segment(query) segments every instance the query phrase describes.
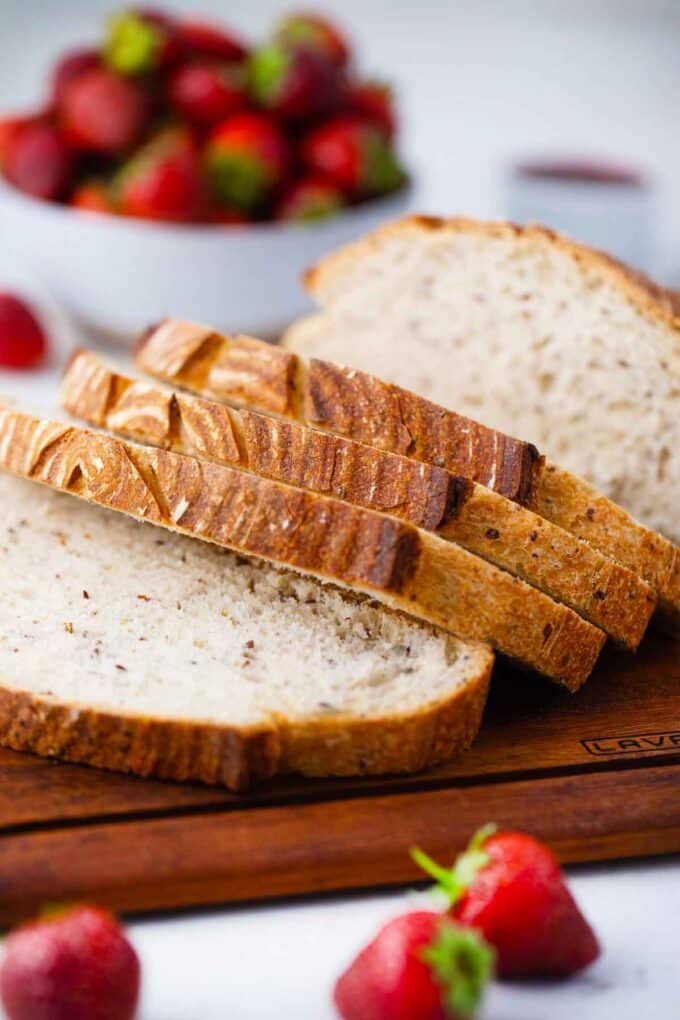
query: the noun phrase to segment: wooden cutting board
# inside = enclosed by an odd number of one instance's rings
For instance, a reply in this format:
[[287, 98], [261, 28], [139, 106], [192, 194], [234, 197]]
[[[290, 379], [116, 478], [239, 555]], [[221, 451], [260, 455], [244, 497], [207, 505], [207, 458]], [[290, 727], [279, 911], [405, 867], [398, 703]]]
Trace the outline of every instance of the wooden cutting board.
[[270, 784], [245, 797], [220, 790], [141, 780], [0, 750], [0, 925], [10, 924], [52, 901], [92, 900], [122, 911], [155, 910], [411, 882], [419, 876], [407, 853], [415, 843], [447, 862], [479, 825], [489, 820], [528, 830], [549, 841], [563, 861], [591, 861], [680, 852], [680, 643], [658, 635], [649, 638], [637, 658], [608, 650], [587, 686], [575, 696], [506, 667], [497, 667], [484, 727], [473, 749], [454, 763], [415, 777], [320, 781], [291, 779]]

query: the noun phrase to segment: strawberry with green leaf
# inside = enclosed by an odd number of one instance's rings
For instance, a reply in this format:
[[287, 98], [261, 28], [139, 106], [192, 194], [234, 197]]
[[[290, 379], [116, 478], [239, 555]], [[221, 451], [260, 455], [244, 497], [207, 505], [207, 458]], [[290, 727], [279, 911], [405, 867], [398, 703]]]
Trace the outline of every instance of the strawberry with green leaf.
[[303, 159], [309, 170], [323, 175], [334, 182], [348, 197], [357, 199], [384, 194], [396, 190], [405, 183], [406, 176], [392, 147], [382, 131], [356, 117], [347, 116], [335, 119], [315, 129], [305, 137], [302, 147]]
[[213, 191], [220, 201], [246, 212], [251, 212], [261, 205], [283, 181], [289, 164], [289, 149], [285, 136], [273, 120], [265, 114], [250, 112], [242, 112], [231, 116], [216, 127], [208, 139], [204, 156], [205, 164]]
[[465, 928], [436, 912], [421, 910], [400, 916], [387, 923], [358, 955], [337, 981], [334, 991], [334, 1001], [342, 1020], [468, 1020], [475, 1015], [493, 970], [493, 952], [477, 932]]
[[272, 43], [255, 51], [251, 56], [249, 64], [250, 91], [257, 104], [277, 116], [285, 120], [299, 122], [316, 118], [336, 111], [341, 106], [344, 82], [337, 69], [330, 61], [312, 51]]
[[319, 176], [309, 175], [292, 182], [285, 190], [276, 206], [276, 219], [300, 222], [309, 222], [324, 218], [336, 212], [345, 204], [342, 192], [331, 182]]
[[132, 8], [117, 13], [110, 20], [104, 48], [104, 60], [108, 67], [119, 75], [130, 76], [147, 75], [170, 66], [178, 60], [182, 53], [182, 44], [173, 21], [161, 12], [145, 8]]
[[387, 138], [393, 139], [397, 131], [397, 121], [393, 95], [389, 86], [380, 82], [367, 81], [354, 83], [350, 88], [348, 94], [348, 107], [358, 117], [372, 124], [384, 133]]
[[202, 221], [208, 208], [208, 195], [199, 153], [189, 132], [181, 128], [171, 128], [157, 134], [123, 166], [114, 181], [113, 189], [117, 209], [122, 215], [181, 223]]
[[346, 67], [350, 58], [350, 47], [344, 36], [328, 19], [312, 13], [295, 13], [285, 17], [277, 26], [274, 33], [275, 41], [285, 47], [293, 49], [303, 49], [316, 54], [339, 68]]
[[486, 826], [477, 833], [451, 870], [441, 867], [420, 850], [413, 851], [414, 860], [437, 881], [437, 888], [445, 894], [450, 904], [450, 916], [458, 922], [478, 929], [496, 950], [498, 976], [506, 978], [541, 977], [566, 977], [591, 964], [600, 954], [597, 940], [590, 926], [583, 916], [567, 886], [558, 862], [548, 848], [529, 835], [513, 832], [496, 832], [495, 826]]

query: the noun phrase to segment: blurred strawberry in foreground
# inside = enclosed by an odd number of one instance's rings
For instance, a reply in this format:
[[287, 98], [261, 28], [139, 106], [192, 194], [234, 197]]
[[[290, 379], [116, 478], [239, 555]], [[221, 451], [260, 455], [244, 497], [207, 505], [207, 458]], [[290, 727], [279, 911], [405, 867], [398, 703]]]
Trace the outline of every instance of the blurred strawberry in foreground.
[[134, 76], [146, 74], [168, 67], [179, 58], [182, 52], [182, 44], [171, 19], [159, 11], [143, 8], [121, 11], [110, 20], [104, 50], [105, 61], [110, 69], [122, 75]]
[[193, 19], [185, 19], [177, 24], [176, 29], [182, 45], [190, 54], [205, 57], [210, 57], [226, 61], [238, 61], [247, 56], [247, 47], [239, 38], [217, 26], [206, 22]]
[[250, 83], [252, 93], [258, 104], [281, 118], [296, 121], [303, 121], [336, 111], [341, 103], [343, 83], [334, 65], [316, 53], [302, 49], [292, 49], [272, 43], [254, 52], [250, 61]]
[[203, 60], [191, 62], [179, 67], [171, 77], [168, 88], [168, 96], [171, 106], [193, 123], [207, 125], [214, 124], [232, 113], [245, 108], [248, 104], [248, 97], [246, 87], [246, 75], [242, 66], [234, 63], [220, 63]]
[[310, 175], [291, 183], [284, 192], [277, 205], [276, 212], [277, 219], [305, 222], [321, 219], [331, 215], [344, 205], [344, 197], [341, 191], [331, 182], [319, 176]]
[[286, 47], [295, 48], [302, 48], [315, 53], [339, 67], [343, 67], [348, 63], [350, 55], [350, 47], [340, 31], [325, 18], [311, 13], [300, 13], [287, 16], [276, 27], [274, 37], [277, 42]]
[[72, 207], [87, 211], [100, 212], [113, 212], [114, 210], [110, 197], [109, 188], [105, 182], [99, 181], [86, 181], [78, 186], [71, 196], [69, 203]]
[[37, 921], [17, 929], [7, 937], [5, 955], [0, 972], [0, 995], [9, 1020], [132, 1020], [136, 1011], [140, 985], [140, 966], [137, 956], [114, 917], [102, 910], [92, 907], [77, 907], [52, 919]]
[[244, 112], [228, 118], [219, 125], [210, 136], [206, 150], [206, 164], [212, 187], [217, 197], [226, 203], [246, 211], [253, 211], [282, 181], [287, 169], [289, 157], [286, 139], [273, 120], [262, 114]]
[[107, 69], [95, 69], [78, 76], [69, 83], [64, 90], [58, 112], [60, 124], [69, 143], [76, 149], [117, 155], [124, 152], [140, 140], [148, 123], [150, 112], [149, 97], [140, 85], [120, 77]]
[[8, 142], [4, 162], [4, 171], [8, 180], [23, 191], [37, 198], [55, 200], [63, 197], [70, 183], [74, 165], [74, 158], [63, 137], [57, 129], [45, 123], [39, 122], [20, 128]]
[[395, 136], [397, 128], [397, 121], [392, 92], [389, 86], [378, 82], [367, 82], [355, 83], [350, 89], [348, 95], [348, 104], [352, 112], [362, 119], [371, 123], [385, 134], [387, 138], [391, 139]]
[[451, 870], [442, 868], [420, 851], [414, 851], [413, 856], [417, 863], [434, 878], [451, 903], [451, 914], [459, 922], [479, 930], [496, 951], [498, 976], [506, 978], [540, 977], [566, 977], [589, 965], [599, 956], [600, 950], [595, 935], [580, 911], [567, 886], [558, 862], [547, 848], [532, 837], [522, 833], [495, 832], [492, 825], [478, 832]]
[[437, 913], [429, 911], [415, 911], [398, 917], [386, 924], [356, 958], [334, 986], [334, 1001], [342, 1020], [467, 1020], [475, 1015], [493, 968], [493, 953], [479, 934], [456, 924]]
[[403, 185], [406, 177], [393, 151], [383, 133], [370, 124], [353, 117], [342, 117], [323, 125], [310, 133], [303, 142], [303, 158], [308, 168], [329, 178], [350, 197], [357, 198], [391, 192]]
[[29, 369], [37, 366], [43, 361], [47, 352], [47, 340], [40, 324], [26, 303], [14, 294], [5, 292], [0, 294], [0, 368], [21, 369]]
[[208, 200], [200, 157], [189, 132], [181, 128], [171, 128], [158, 134], [129, 160], [118, 173], [113, 186], [116, 208], [122, 215], [181, 223], [202, 220], [206, 212]]

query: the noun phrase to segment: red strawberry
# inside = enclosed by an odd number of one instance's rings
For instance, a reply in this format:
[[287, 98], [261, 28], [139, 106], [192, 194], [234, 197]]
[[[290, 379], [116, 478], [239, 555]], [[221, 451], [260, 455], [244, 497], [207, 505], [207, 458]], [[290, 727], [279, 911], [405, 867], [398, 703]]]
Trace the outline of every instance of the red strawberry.
[[0, 293], [0, 366], [4, 368], [19, 369], [28, 369], [37, 366], [44, 360], [48, 345], [43, 329], [31, 310], [23, 300], [12, 293]]
[[136, 954], [114, 918], [103, 910], [92, 907], [77, 907], [52, 919], [33, 922], [13, 932], [6, 941], [6, 954], [0, 970], [0, 994], [9, 1020], [132, 1020], [136, 1009], [140, 983], [140, 965]]
[[450, 899], [452, 915], [461, 923], [478, 928], [497, 951], [497, 969], [500, 977], [513, 978], [534, 976], [563, 977], [579, 971], [594, 961], [600, 952], [596, 937], [573, 899], [557, 861], [546, 847], [530, 836], [521, 833], [507, 832], [496, 833], [492, 825], [479, 830], [452, 870], [441, 868], [420, 851], [414, 851], [414, 858], [437, 882]]
[[66, 87], [58, 111], [60, 122], [67, 139], [73, 147], [82, 150], [113, 154], [125, 152], [140, 140], [149, 120], [150, 106], [148, 95], [138, 84], [123, 78], [104, 68], [89, 71], [79, 76]]
[[245, 211], [253, 210], [280, 184], [287, 169], [289, 157], [287, 142], [277, 125], [268, 117], [262, 114], [244, 112], [232, 115], [215, 128], [208, 141], [205, 153], [205, 162], [214, 192], [221, 201]]
[[69, 203], [71, 207], [87, 211], [102, 212], [114, 212], [107, 184], [96, 180], [91, 180], [83, 183], [74, 190]]
[[52, 102], [56, 107], [61, 102], [66, 87], [76, 78], [87, 71], [101, 67], [101, 60], [99, 52], [93, 49], [78, 49], [65, 54], [56, 64], [52, 72], [51, 87]]
[[156, 10], [147, 8], [137, 8], [120, 12], [111, 19], [104, 51], [106, 65], [118, 74], [132, 76], [146, 74], [169, 67], [181, 56], [183, 47], [175, 26], [171, 19]]
[[276, 218], [282, 220], [305, 221], [315, 220], [331, 215], [344, 205], [344, 197], [341, 191], [331, 182], [319, 176], [309, 175], [290, 184], [281, 197], [276, 208]]
[[307, 49], [318, 54], [339, 67], [343, 67], [348, 63], [350, 55], [350, 47], [338, 29], [327, 20], [315, 14], [300, 13], [286, 16], [275, 29], [275, 40], [287, 47]]
[[27, 116], [8, 117], [0, 121], [0, 169], [4, 168], [8, 154], [15, 141], [25, 128], [46, 122], [42, 115], [31, 115]]
[[334, 991], [334, 1002], [343, 1020], [461, 1020], [474, 1016], [493, 967], [493, 952], [476, 932], [466, 929], [432, 911], [416, 911], [397, 917], [384, 926], [337, 981]]
[[397, 130], [397, 122], [392, 93], [389, 86], [376, 82], [357, 82], [349, 88], [348, 104], [351, 111], [362, 119], [371, 123], [380, 130], [391, 140], [395, 135]]
[[313, 52], [302, 49], [292, 49], [276, 44], [271, 44], [253, 52], [250, 62], [250, 81], [252, 93], [258, 104], [278, 116], [288, 120], [300, 121], [330, 113], [339, 108], [344, 84], [335, 66], [326, 59]]
[[57, 200], [62, 197], [69, 186], [74, 167], [73, 156], [60, 132], [49, 124], [37, 123], [24, 127], [18, 131], [7, 147], [4, 168], [7, 179], [19, 189], [36, 197], [48, 200]]
[[208, 222], [215, 225], [222, 225], [226, 226], [241, 225], [248, 222], [247, 217], [238, 209], [223, 206], [215, 210], [209, 215]]
[[405, 175], [392, 148], [382, 132], [371, 125], [353, 117], [342, 117], [327, 123], [312, 131], [303, 142], [303, 158], [308, 168], [331, 179], [350, 197], [359, 198], [386, 193], [395, 190], [405, 182]]
[[180, 222], [195, 222], [204, 219], [208, 201], [200, 157], [188, 132], [180, 129], [170, 129], [159, 134], [148, 143], [122, 168], [114, 182], [114, 191], [117, 197], [117, 208], [122, 214], [139, 218]]
[[185, 49], [194, 55], [213, 58], [226, 61], [238, 61], [247, 56], [247, 47], [240, 39], [219, 27], [212, 24], [194, 19], [187, 19], [180, 22], [177, 26], [178, 35]]
[[169, 101], [176, 111], [195, 123], [210, 125], [247, 106], [248, 98], [245, 86], [245, 71], [239, 64], [225, 64], [203, 61], [195, 61], [179, 67], [171, 77], [168, 88]]

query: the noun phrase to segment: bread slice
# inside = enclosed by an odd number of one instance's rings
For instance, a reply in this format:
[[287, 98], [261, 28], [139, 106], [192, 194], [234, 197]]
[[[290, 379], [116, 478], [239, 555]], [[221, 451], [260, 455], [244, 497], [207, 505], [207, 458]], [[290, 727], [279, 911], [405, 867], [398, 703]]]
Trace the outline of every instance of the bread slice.
[[518, 579], [449, 542], [390, 517], [228, 467], [165, 451], [133, 445], [110, 437], [0, 408], [0, 468], [137, 518], [348, 587], [466, 639], [489, 641], [500, 651], [574, 690], [588, 678], [604, 640], [604, 634], [574, 613]]
[[680, 550], [674, 543], [638, 523], [624, 510], [596, 491], [589, 483], [541, 457], [534, 447], [496, 432], [399, 387], [359, 371], [316, 359], [307, 362], [291, 352], [250, 338], [227, 338], [204, 326], [169, 319], [148, 334], [137, 355], [137, 366], [152, 376], [209, 397], [252, 406], [433, 465], [464, 476], [525, 505], [617, 561], [647, 581], [659, 595], [660, 605], [670, 619], [680, 620]]
[[0, 743], [7, 747], [147, 776], [223, 784], [237, 791], [279, 773], [295, 772], [312, 776], [415, 771], [445, 760], [469, 745], [479, 728], [493, 657], [486, 646], [463, 643], [445, 633], [303, 577], [240, 558], [217, 547], [141, 526], [121, 515], [92, 507], [18, 479], [0, 475]]
[[501, 566], [566, 604], [628, 648], [637, 648], [656, 603], [652, 589], [632, 572], [532, 512], [486, 488], [447, 471], [292, 422], [155, 387], [109, 370], [94, 353], [77, 351], [63, 377], [61, 403], [72, 415], [136, 441], [225, 464], [233, 464], [258, 474], [390, 514], [438, 534]]
[[323, 309], [319, 317], [288, 334], [286, 344], [303, 354], [352, 364], [511, 434], [531, 437], [545, 454], [566, 469], [580, 475], [646, 525], [680, 542], [680, 298], [603, 254], [575, 244], [546, 229], [497, 223], [412, 217], [386, 227], [327, 258], [307, 275], [307, 287]]

